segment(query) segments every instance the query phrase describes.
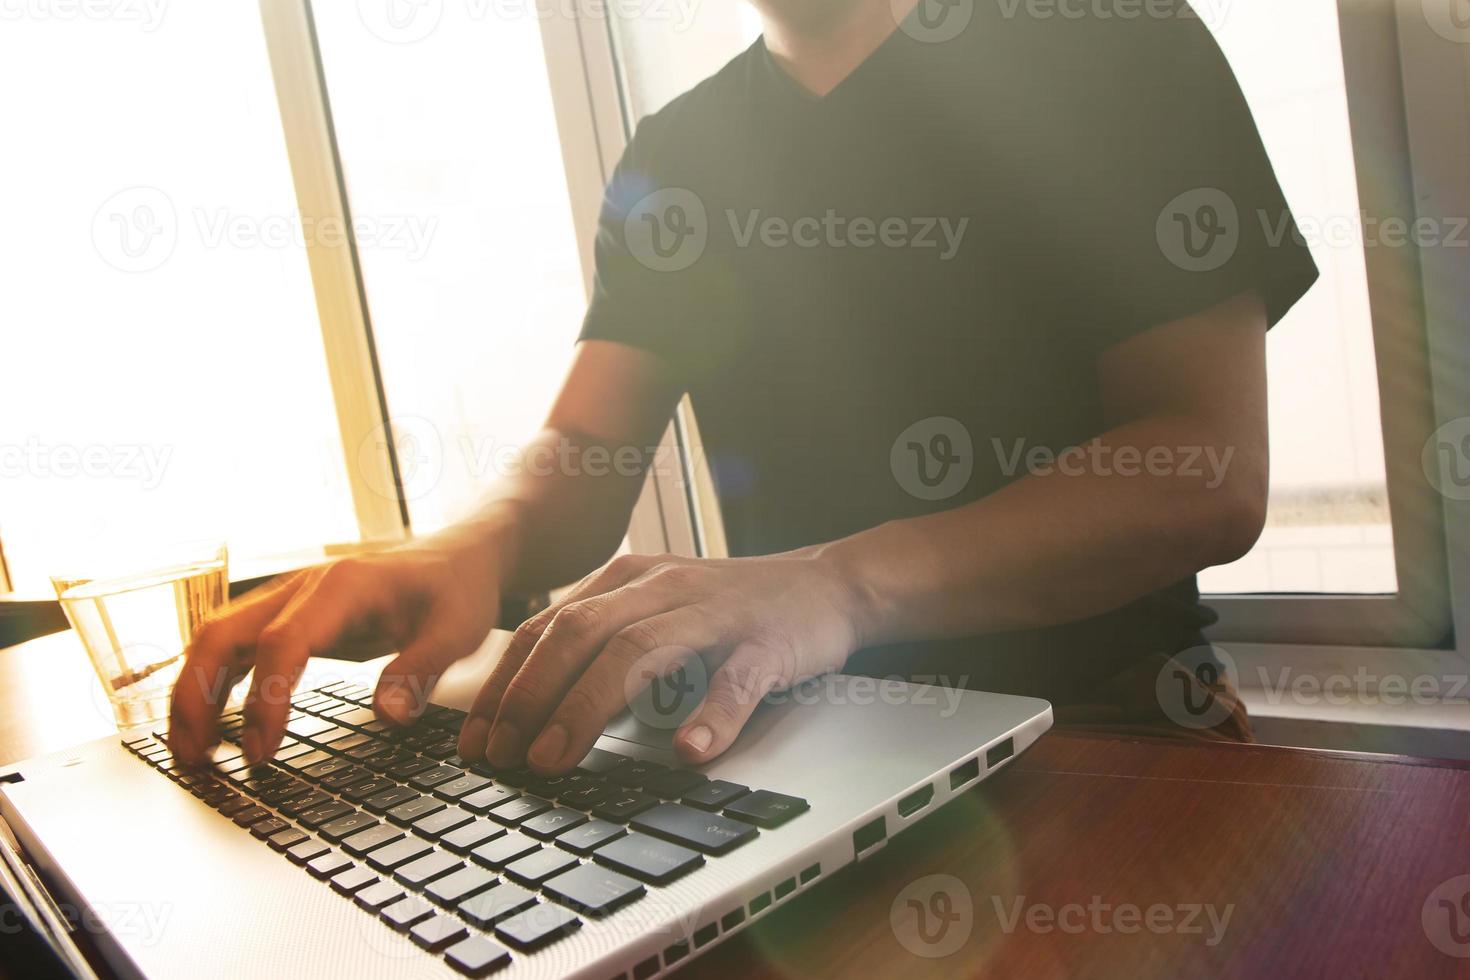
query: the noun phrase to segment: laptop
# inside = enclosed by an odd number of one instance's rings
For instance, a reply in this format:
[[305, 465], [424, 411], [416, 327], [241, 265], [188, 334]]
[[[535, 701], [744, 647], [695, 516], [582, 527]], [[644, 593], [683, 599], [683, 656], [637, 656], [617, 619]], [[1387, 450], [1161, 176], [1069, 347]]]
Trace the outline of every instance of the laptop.
[[680, 766], [671, 749], [673, 730], [703, 695], [698, 683], [678, 674], [655, 682], [613, 723], [574, 773], [551, 778], [466, 764], [454, 753], [459, 724], [506, 638], [496, 633], [486, 647], [442, 677], [430, 707], [410, 729], [391, 730], [371, 713], [372, 682], [381, 665], [314, 660], [296, 691], [286, 740], [272, 764], [252, 771], [239, 755], [239, 709], [227, 707], [214, 773], [190, 773], [177, 766], [166, 748], [166, 726], [146, 726], [0, 770], [0, 843], [75, 973], [127, 977], [375, 977], [648, 978], [676, 970], [887, 843], [1022, 754], [1052, 723], [1051, 707], [1041, 700], [849, 675], [828, 675], [766, 699], [730, 751], [699, 769]]

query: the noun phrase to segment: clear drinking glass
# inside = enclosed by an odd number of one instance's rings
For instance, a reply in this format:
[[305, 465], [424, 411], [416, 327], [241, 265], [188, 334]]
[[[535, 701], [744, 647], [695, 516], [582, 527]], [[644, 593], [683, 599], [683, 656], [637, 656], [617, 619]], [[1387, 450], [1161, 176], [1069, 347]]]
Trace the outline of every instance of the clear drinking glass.
[[183, 653], [195, 631], [210, 614], [225, 604], [228, 594], [228, 549], [223, 542], [206, 542], [177, 547], [122, 574], [109, 571], [90, 576], [54, 575], [51, 580], [67, 617], [89, 655], [120, 729], [161, 720], [168, 714], [169, 696], [182, 667]]

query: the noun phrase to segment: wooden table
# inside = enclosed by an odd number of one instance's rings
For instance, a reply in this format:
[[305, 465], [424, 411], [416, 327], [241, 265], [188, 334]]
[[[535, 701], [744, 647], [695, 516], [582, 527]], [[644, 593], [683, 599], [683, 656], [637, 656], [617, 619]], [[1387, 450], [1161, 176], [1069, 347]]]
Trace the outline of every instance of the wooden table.
[[[1470, 977], [1470, 768], [1457, 764], [1263, 747], [1114, 739], [1052, 733], [1003, 772], [890, 843], [874, 856], [805, 893], [779, 915], [694, 961], [689, 975], [728, 977], [1132, 977]], [[97, 736], [110, 728], [90, 690], [91, 671], [69, 633], [0, 651], [0, 764]]]

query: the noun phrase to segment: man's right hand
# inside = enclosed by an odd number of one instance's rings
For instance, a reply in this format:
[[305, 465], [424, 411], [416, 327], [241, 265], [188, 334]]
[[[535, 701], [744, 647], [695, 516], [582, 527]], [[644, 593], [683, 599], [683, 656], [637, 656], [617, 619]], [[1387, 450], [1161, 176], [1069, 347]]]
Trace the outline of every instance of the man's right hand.
[[499, 585], [488, 549], [456, 542], [430, 540], [384, 553], [339, 561], [300, 572], [252, 592], [203, 625], [193, 637], [172, 700], [169, 741], [173, 754], [187, 764], [201, 764], [219, 740], [218, 715], [233, 686], [253, 667], [254, 675], [247, 699], [241, 744], [247, 760], [254, 764], [271, 758], [281, 742], [291, 706], [290, 697], [310, 655], [327, 653], [347, 634], [369, 629], [393, 641], [400, 654], [382, 671], [373, 703], [379, 718], [401, 726], [419, 715], [437, 678], [453, 662], [475, 651], [495, 624], [499, 606]]

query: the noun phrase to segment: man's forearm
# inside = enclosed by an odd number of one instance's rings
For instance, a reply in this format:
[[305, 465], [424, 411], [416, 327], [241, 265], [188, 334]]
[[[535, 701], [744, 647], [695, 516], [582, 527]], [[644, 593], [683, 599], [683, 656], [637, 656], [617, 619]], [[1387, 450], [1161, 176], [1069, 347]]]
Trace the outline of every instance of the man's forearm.
[[587, 461], [588, 449], [597, 452], [608, 449], [597, 441], [549, 428], [543, 430], [521, 450], [513, 467], [489, 491], [485, 501], [473, 516], [443, 532], [447, 540], [473, 554], [474, 560], [492, 563], [505, 595], [532, 595], [569, 583], [592, 571], [614, 554], [622, 538], [642, 484], [642, 463], [636, 470], [629, 464], [594, 465]]
[[[1169, 447], [1173, 466], [1140, 467], [1137, 475], [1124, 475], [1125, 467], [1090, 464], [1028, 476], [973, 504], [930, 516], [892, 522], [815, 549], [851, 588], [857, 628], [864, 646], [1040, 627], [1098, 615], [1214, 564], [1224, 563], [1246, 552], [1259, 533], [1264, 510], [1265, 462], [1234, 451], [1204, 426], [1189, 420], [1153, 418], [1122, 426], [1101, 437], [1098, 456], [1115, 458], [1118, 450], [1130, 446], [1147, 456], [1150, 447]], [[1222, 474], [1201, 460], [1227, 461]], [[1184, 465], [1197, 450], [1196, 467]]]

